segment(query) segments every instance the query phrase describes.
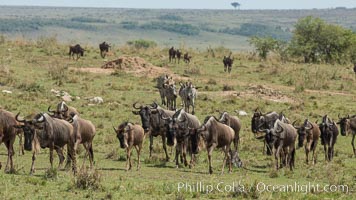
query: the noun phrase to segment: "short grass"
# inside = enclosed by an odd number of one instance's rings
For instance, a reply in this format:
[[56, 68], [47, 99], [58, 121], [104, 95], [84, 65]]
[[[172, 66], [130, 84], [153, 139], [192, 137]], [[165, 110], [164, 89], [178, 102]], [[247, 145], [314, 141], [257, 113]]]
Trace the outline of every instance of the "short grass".
[[[199, 86], [196, 112], [199, 119], [203, 120], [207, 115], [218, 115], [218, 111], [244, 110], [250, 115], [240, 117], [243, 125], [241, 133], [240, 156], [244, 164], [243, 168], [235, 168], [232, 174], [225, 173], [220, 175], [223, 153], [216, 150], [213, 155], [214, 174], [209, 176], [206, 151], [199, 154], [198, 165], [192, 169], [182, 167], [177, 169], [172, 161], [175, 154], [171, 154], [171, 162], [163, 162], [164, 155], [159, 137], [154, 139], [154, 158], [148, 159], [148, 138], [145, 142], [141, 160], [141, 170], [125, 172], [125, 153], [119, 146], [112, 127], [126, 120], [140, 123], [139, 117], [132, 114], [132, 104], [136, 101], [147, 103], [160, 100], [152, 77], [137, 77], [123, 72], [117, 76], [74, 71], [70, 68], [100, 67], [105, 61], [100, 58], [98, 48], [87, 47], [86, 55], [78, 61], [68, 59], [67, 46], [53, 42], [50, 47], [39, 46], [37, 42], [22, 40], [0, 43], [0, 89], [12, 90], [12, 94], [0, 93], [0, 106], [14, 113], [21, 112], [21, 116], [46, 111], [48, 106], [57, 104], [60, 100], [49, 91], [52, 89], [63, 90], [81, 98], [69, 103], [82, 113], [82, 117], [90, 120], [98, 127], [94, 142], [95, 172], [100, 179], [99, 187], [84, 189], [77, 188], [75, 178], [70, 171], [61, 170], [47, 171], [49, 167], [49, 152], [46, 148], [37, 157], [35, 175], [29, 176], [32, 155], [29, 151], [23, 156], [19, 155], [16, 141], [14, 161], [16, 168], [16, 174], [6, 174], [0, 171], [0, 195], [5, 199], [75, 199], [137, 199], [141, 198], [150, 199], [227, 199], [240, 197], [254, 199], [354, 199], [356, 187], [355, 162], [350, 143], [351, 137], [339, 136], [335, 149], [335, 158], [331, 163], [325, 162], [322, 147], [318, 143], [318, 161], [316, 165], [305, 165], [304, 149], [297, 150], [296, 167], [293, 173], [287, 169], [273, 170], [274, 159], [262, 154], [262, 142], [255, 140], [250, 130], [250, 118], [253, 111], [258, 107], [264, 111], [281, 111], [293, 121], [308, 118], [313, 121], [320, 120], [322, 115], [327, 114], [337, 121], [337, 115], [354, 114], [355, 86], [355, 78], [350, 66], [330, 65], [316, 65], [289, 63], [282, 63], [275, 57], [263, 62], [247, 53], [234, 53], [235, 61], [231, 74], [223, 73], [222, 58], [228, 50], [220, 48], [215, 49], [215, 57], [205, 51], [189, 50], [193, 56], [193, 61], [189, 64], [168, 64], [167, 49], [158, 48], [145, 50], [138, 50], [122, 47], [113, 49], [115, 55], [106, 59], [110, 60], [122, 55], [139, 56], [156, 65], [169, 69], [177, 75], [186, 74], [195, 85]], [[347, 185], [349, 189], [348, 193], [342, 192], [301, 192], [259, 192], [255, 186], [261, 187], [261, 183], [279, 185], [292, 184]], [[186, 183], [196, 185], [197, 181], [206, 186], [222, 183], [227, 189], [222, 192], [218, 190], [208, 193], [201, 191], [178, 190], [179, 184]], [[280, 102], [271, 100], [273, 95], [257, 93], [250, 95], [244, 95], [251, 87], [259, 85], [271, 88], [283, 97], [287, 97], [293, 101]], [[89, 106], [86, 97], [102, 96], [105, 104]], [[5, 146], [0, 146], [0, 159], [4, 167], [6, 160]], [[78, 166], [82, 165], [84, 151], [80, 151]], [[233, 91], [222, 92], [224, 85], [232, 87]], [[136, 166], [136, 153], [133, 151], [134, 166]], [[236, 187], [235, 191], [229, 187], [234, 183]], [[246, 191], [239, 191], [243, 185]], [[185, 74], [198, 71], [199, 73]]]

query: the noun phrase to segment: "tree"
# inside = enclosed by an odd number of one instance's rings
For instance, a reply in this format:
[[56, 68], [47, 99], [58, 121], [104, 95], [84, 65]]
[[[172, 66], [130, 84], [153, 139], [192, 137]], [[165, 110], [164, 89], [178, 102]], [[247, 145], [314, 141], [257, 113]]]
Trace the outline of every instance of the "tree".
[[260, 58], [264, 59], [264, 61], [267, 57], [269, 52], [271, 51], [275, 51], [279, 45], [278, 46], [279, 42], [271, 37], [264, 37], [266, 38], [256, 37], [256, 36], [249, 39], [249, 43], [255, 46], [255, 49], [258, 53]]
[[240, 10], [240, 3], [236, 2], [231, 3], [231, 5], [236, 9], [237, 6]]
[[309, 16], [299, 20], [295, 26], [295, 30], [293, 31], [293, 35], [290, 46], [291, 54], [296, 57], [303, 57], [305, 63], [312, 63], [319, 62], [332, 63], [336, 62], [341, 63], [349, 62], [351, 58], [350, 50], [348, 49], [352, 48], [352, 38], [355, 37], [353, 32], [340, 26], [327, 23], [321, 19]]

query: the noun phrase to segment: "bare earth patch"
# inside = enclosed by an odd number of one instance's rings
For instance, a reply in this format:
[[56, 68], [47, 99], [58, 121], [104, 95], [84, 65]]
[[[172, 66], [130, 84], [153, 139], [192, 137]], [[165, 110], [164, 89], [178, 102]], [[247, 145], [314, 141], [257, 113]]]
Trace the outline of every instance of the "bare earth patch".
[[145, 59], [138, 57], [122, 56], [117, 59], [113, 60], [107, 62], [99, 68], [94, 67], [82, 68], [70, 68], [71, 70], [75, 70], [85, 72], [95, 73], [102, 74], [111, 74], [117, 71], [121, 71], [132, 74], [139, 77], [146, 77], [155, 78], [163, 74], [167, 74], [175, 79], [184, 80], [188, 80], [188, 77], [183, 77], [177, 74], [174, 74], [170, 69], [156, 66], [148, 62]]

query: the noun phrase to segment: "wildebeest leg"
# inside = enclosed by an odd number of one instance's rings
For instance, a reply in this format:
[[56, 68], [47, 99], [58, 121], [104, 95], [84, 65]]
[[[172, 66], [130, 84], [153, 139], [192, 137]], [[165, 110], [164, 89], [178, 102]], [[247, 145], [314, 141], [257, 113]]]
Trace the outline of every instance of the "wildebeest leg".
[[280, 155], [280, 151], [281, 151], [283, 145], [282, 142], [281, 143], [278, 147], [275, 153], [275, 159], [276, 163], [275, 167], [276, 165], [276, 170], [280, 169], [278, 167], [278, 156]]
[[5, 142], [6, 149], [7, 147], [8, 152], [7, 165], [6, 163], [5, 171], [9, 171], [9, 163], [10, 165], [10, 172], [14, 170], [13, 161], [12, 157], [13, 157], [14, 152], [13, 145], [13, 140], [15, 139], [12, 139]]
[[24, 151], [24, 147], [22, 141], [22, 134], [18, 134], [19, 140], [19, 155], [24, 155], [25, 154]]
[[176, 147], [175, 159], [176, 167], [177, 169], [179, 166], [179, 161], [178, 158], [179, 160], [178, 156], [180, 155], [178, 147], [178, 144]]
[[310, 149], [310, 145], [308, 142], [305, 147], [306, 159], [306, 164], [308, 164], [309, 156]]
[[89, 143], [88, 146], [89, 157], [90, 163], [90, 167], [93, 168], [94, 162], [94, 157], [92, 143]]
[[71, 159], [72, 163], [72, 170], [74, 174], [75, 175], [77, 171], [76, 162], [76, 150], [74, 148], [75, 145], [73, 141], [71, 141], [68, 145], [67, 143], [67, 148], [68, 154]]
[[131, 147], [128, 147], [126, 148], [127, 154], [126, 169], [127, 171], [131, 169], [132, 165], [131, 160]]
[[315, 166], [316, 163], [316, 150], [317, 152], [316, 148], [317, 142], [313, 141], [312, 146], [312, 154], [313, 152], [312, 157], [312, 161]]
[[214, 149], [217, 145], [218, 144], [215, 143], [211, 144], [211, 146], [207, 148], [208, 154], [209, 169], [209, 174], [212, 174], [213, 173], [212, 164], [211, 158], [212, 154], [212, 153]]
[[165, 135], [163, 135], [162, 138], [163, 148], [165, 152], [166, 158], [167, 163], [169, 160], [168, 151], [167, 153], [166, 139]]
[[62, 150], [60, 147], [55, 147], [55, 149], [57, 153], [59, 158], [59, 162], [58, 169], [60, 169], [63, 163], [65, 158], [64, 157]]
[[182, 153], [185, 167], [188, 166], [188, 162], [186, 156], [186, 151], [187, 153], [186, 146], [185, 144], [182, 144], [182, 148], [180, 149], [182, 149]]
[[34, 165], [36, 158], [36, 153], [34, 150], [32, 158], [32, 162], [30, 171], [30, 175], [34, 175], [33, 174], [35, 171]]
[[151, 133], [149, 138], [150, 140], [149, 151], [150, 149], [149, 158], [153, 157], [152, 156], [153, 146], [153, 137]]
[[137, 153], [138, 160], [137, 161], [137, 170], [141, 169], [140, 168], [140, 153], [142, 148], [142, 144], [141, 144], [137, 146], [135, 146]]
[[53, 169], [53, 151], [54, 147], [52, 146], [54, 146], [53, 144], [50, 148], [50, 159], [51, 169]]
[[354, 145], [354, 141], [356, 133], [353, 133], [351, 144], [352, 144], [354, 154], [356, 157], [356, 150]]
[[327, 162], [328, 159], [327, 148], [325, 143], [324, 146], [324, 151], [325, 159]]
[[228, 66], [228, 73], [231, 73], [231, 66]]

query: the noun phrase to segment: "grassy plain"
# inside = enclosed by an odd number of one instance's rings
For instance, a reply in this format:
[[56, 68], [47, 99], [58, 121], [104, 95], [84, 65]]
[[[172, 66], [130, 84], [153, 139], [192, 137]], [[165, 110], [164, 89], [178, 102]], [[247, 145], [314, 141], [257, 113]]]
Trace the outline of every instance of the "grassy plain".
[[[226, 199], [243, 197], [253, 199], [354, 199], [356, 190], [355, 160], [350, 143], [351, 137], [339, 136], [335, 149], [335, 158], [331, 163], [324, 161], [322, 145], [318, 144], [318, 161], [316, 165], [305, 165], [304, 149], [297, 150], [296, 167], [293, 173], [287, 169], [273, 170], [273, 158], [262, 154], [262, 142], [256, 140], [250, 130], [250, 118], [254, 109], [258, 107], [265, 112], [273, 110], [284, 113], [293, 121], [308, 118], [313, 121], [320, 120], [322, 115], [327, 114], [337, 121], [337, 115], [354, 114], [355, 88], [355, 78], [351, 66], [283, 63], [276, 56], [262, 62], [251, 54], [245, 53], [234, 53], [235, 63], [231, 74], [224, 73], [221, 60], [223, 56], [228, 54], [229, 50], [224, 48], [214, 48], [215, 58], [208, 51], [187, 49], [194, 56], [191, 64], [168, 64], [167, 49], [156, 48], [145, 50], [138, 50], [125, 46], [113, 48], [113, 54], [104, 60], [100, 58], [99, 50], [88, 46], [84, 57], [76, 61], [67, 58], [67, 46], [48, 38], [36, 41], [17, 40], [13, 41], [6, 40], [0, 44], [0, 90], [11, 90], [12, 94], [0, 93], [0, 106], [14, 113], [21, 112], [22, 116], [47, 110], [48, 105], [54, 106], [60, 100], [49, 90], [54, 89], [66, 91], [81, 98], [69, 103], [82, 113], [82, 117], [90, 120], [97, 126], [97, 134], [94, 140], [95, 168], [100, 176], [99, 189], [82, 190], [75, 187], [74, 178], [70, 171], [59, 170], [53, 178], [46, 173], [49, 166], [49, 150], [42, 150], [36, 161], [37, 170], [34, 176], [29, 175], [32, 154], [28, 152], [23, 156], [19, 155], [17, 145], [14, 160], [17, 170], [17, 174], [6, 174], [0, 171], [0, 196], [5, 199], [124, 199]], [[245, 110], [249, 115], [240, 117], [242, 123], [240, 156], [244, 164], [244, 168], [234, 168], [233, 173], [220, 175], [223, 153], [215, 150], [213, 157], [214, 174], [209, 176], [206, 151], [199, 155], [197, 167], [191, 169], [181, 166], [176, 170], [171, 154], [171, 162], [164, 162], [160, 138], [154, 139], [154, 157], [148, 160], [148, 140], [145, 141], [143, 154], [141, 158], [142, 166], [140, 171], [125, 171], [125, 153], [119, 146], [112, 127], [126, 120], [140, 123], [140, 119], [131, 112], [133, 102], [150, 103], [155, 100], [159, 102], [159, 95], [155, 87], [154, 74], [138, 77], [123, 71], [118, 71], [112, 75], [98, 73], [80, 72], [74, 69], [83, 68], [98, 68], [108, 60], [115, 59], [122, 55], [138, 56], [153, 64], [169, 70], [175, 75], [177, 81], [190, 79], [196, 85], [201, 87], [198, 94], [196, 113], [201, 121], [208, 115], [218, 115], [217, 110], [233, 112], [237, 110]], [[282, 185], [291, 184], [348, 185], [348, 192], [297, 192], [259, 192], [256, 188], [259, 182]], [[206, 186], [211, 184], [215, 186], [221, 182], [228, 187], [234, 183], [239, 188], [244, 187], [244, 192], [215, 190], [210, 193], [185, 190], [178, 191], [179, 182], [194, 185], [198, 182]], [[89, 106], [86, 97], [101, 96], [104, 100], [104, 104]], [[0, 145], [0, 159], [5, 165], [6, 157], [5, 146]], [[84, 152], [82, 148], [78, 164], [82, 163]], [[133, 156], [136, 164], [136, 152]]]

